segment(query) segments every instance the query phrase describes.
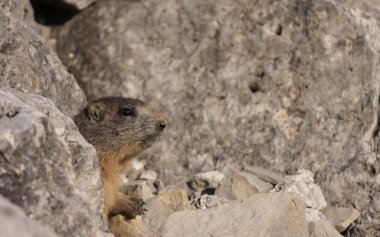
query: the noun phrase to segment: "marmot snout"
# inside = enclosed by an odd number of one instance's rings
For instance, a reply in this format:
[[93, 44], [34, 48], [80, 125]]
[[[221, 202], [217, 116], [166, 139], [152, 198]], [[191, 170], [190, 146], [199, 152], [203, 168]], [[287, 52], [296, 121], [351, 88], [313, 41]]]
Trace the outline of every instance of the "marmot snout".
[[135, 155], [152, 145], [162, 133], [167, 124], [167, 119], [162, 113], [139, 100], [119, 97], [107, 97], [95, 101], [88, 104], [84, 111], [75, 117], [75, 121], [80, 131], [87, 141], [93, 145], [97, 150], [99, 158], [104, 156], [109, 156], [108, 152], [116, 153], [123, 158]]

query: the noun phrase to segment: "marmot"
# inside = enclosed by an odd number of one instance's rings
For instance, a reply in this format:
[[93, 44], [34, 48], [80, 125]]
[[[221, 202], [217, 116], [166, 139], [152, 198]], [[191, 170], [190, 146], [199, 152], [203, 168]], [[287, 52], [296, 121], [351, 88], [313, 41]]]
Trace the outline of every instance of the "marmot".
[[119, 97], [105, 97], [90, 103], [78, 114], [73, 118], [80, 132], [88, 142], [96, 148], [97, 156], [99, 162], [101, 179], [103, 184], [104, 194], [104, 211], [109, 221], [114, 216], [122, 214], [126, 219], [131, 219], [143, 212], [143, 201], [139, 199], [121, 193], [122, 179], [121, 175], [128, 173], [130, 169], [128, 161], [135, 157], [140, 153], [153, 144], [162, 133], [167, 124], [167, 119], [162, 113], [139, 100]]

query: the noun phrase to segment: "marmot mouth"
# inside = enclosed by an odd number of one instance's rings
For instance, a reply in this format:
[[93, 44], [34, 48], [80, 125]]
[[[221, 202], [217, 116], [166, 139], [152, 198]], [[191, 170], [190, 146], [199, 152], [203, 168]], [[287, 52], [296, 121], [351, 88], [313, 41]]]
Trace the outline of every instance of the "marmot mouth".
[[146, 143], [152, 143], [156, 142], [159, 138], [161, 134], [161, 133], [157, 134], [152, 134], [145, 136], [144, 141]]

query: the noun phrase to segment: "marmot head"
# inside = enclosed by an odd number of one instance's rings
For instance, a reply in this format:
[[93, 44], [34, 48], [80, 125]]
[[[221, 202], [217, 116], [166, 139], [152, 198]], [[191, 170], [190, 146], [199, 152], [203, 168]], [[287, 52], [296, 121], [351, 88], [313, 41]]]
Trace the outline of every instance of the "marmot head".
[[102, 154], [106, 156], [117, 156], [118, 158], [127, 159], [139, 153], [149, 147], [159, 138], [167, 124], [167, 119], [162, 113], [139, 100], [120, 97], [105, 97], [89, 103], [81, 113], [73, 118], [81, 133], [90, 144], [94, 145], [101, 159]]

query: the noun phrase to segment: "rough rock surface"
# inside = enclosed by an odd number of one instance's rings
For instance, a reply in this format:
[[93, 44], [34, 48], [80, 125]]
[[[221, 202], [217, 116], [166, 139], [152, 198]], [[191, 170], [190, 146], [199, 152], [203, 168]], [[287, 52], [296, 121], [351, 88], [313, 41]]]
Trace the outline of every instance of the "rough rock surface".
[[153, 197], [156, 190], [152, 181], [138, 180], [137, 181], [129, 182], [123, 186], [122, 190], [123, 192], [124, 193], [128, 195], [132, 195], [132, 194], [137, 197], [144, 200]]
[[102, 200], [102, 191], [97, 166], [97, 161], [94, 148], [80, 135], [73, 121], [58, 110], [51, 100], [37, 95], [27, 94], [8, 88], [0, 88], [0, 194], [19, 206], [25, 211], [28, 216], [53, 229], [59, 236], [93, 236], [101, 226]]
[[63, 113], [70, 116], [76, 114], [84, 105], [86, 101], [86, 97], [74, 78], [65, 68], [55, 52], [51, 49], [43, 38], [29, 26], [35, 22], [31, 20], [30, 4], [24, 1], [0, 0], [0, 87], [9, 87], [30, 93], [39, 94], [52, 100]]
[[139, 177], [139, 179], [144, 180], [155, 181], [157, 178], [157, 173], [155, 171], [151, 170], [144, 170]]
[[306, 219], [308, 223], [313, 221], [322, 220], [327, 220], [327, 218], [321, 211], [310, 208], [305, 208], [305, 211]]
[[[216, 188], [215, 193], [217, 196], [233, 200], [237, 200], [244, 201], [248, 200], [253, 195], [260, 193], [264, 189], [259, 185], [255, 184], [251, 177], [244, 175], [244, 172], [240, 172], [235, 174], [229, 174], [221, 181], [220, 185]], [[260, 181], [264, 183], [266, 181]]]
[[326, 215], [327, 219], [333, 223], [338, 231], [341, 232], [345, 231], [355, 220], [359, 218], [360, 214], [359, 211], [353, 208], [332, 207], [327, 207], [323, 210], [322, 211], [324, 215]]
[[144, 214], [142, 222], [145, 226], [144, 231], [145, 231], [143, 236], [152, 236], [162, 230], [163, 226], [170, 215], [178, 211], [191, 210], [191, 206], [189, 202], [185, 191], [180, 189], [172, 190], [166, 191], [148, 201], [145, 208], [149, 211]]
[[256, 176], [250, 173], [246, 172], [242, 171], [244, 172], [239, 172], [238, 174], [245, 177], [250, 184], [257, 189], [260, 193], [267, 192], [273, 188], [273, 186], [272, 184], [265, 181], [264, 181]]
[[320, 210], [326, 207], [327, 203], [322, 191], [320, 187], [314, 183], [313, 173], [308, 170], [300, 170], [294, 175], [286, 176], [283, 182], [276, 185], [272, 191], [273, 192], [291, 192], [298, 193], [302, 198], [305, 201], [306, 207], [310, 207], [316, 210]]
[[343, 236], [339, 234], [339, 233], [329, 221], [323, 220], [319, 220], [315, 221], [312, 221], [312, 222], [308, 224], [309, 232], [309, 237], [343, 237]]
[[0, 217], [1, 229], [0, 236], [5, 237], [35, 237], [39, 236], [48, 237], [58, 237], [53, 231], [47, 228], [42, 226], [36, 222], [32, 220], [30, 220], [20, 208], [16, 206], [0, 195]]
[[31, 5], [29, 0], [20, 0], [16, 1], [8, 0], [0, 0], [0, 4], [1, 8], [2, 9], [11, 14], [17, 19], [21, 22], [25, 23], [26, 25], [31, 27], [37, 30], [37, 26], [34, 20], [34, 11]]
[[267, 169], [261, 168], [263, 167], [253, 166], [244, 166], [244, 170], [257, 176], [263, 180], [264, 180], [271, 183], [271, 184], [275, 184], [275, 185], [283, 181], [284, 178], [279, 174]]
[[231, 189], [232, 193], [234, 197], [234, 199], [241, 201], [245, 201], [249, 199], [252, 196], [259, 193], [259, 191], [256, 187], [251, 185], [247, 178], [241, 175], [236, 175], [232, 178]]
[[380, 220], [375, 216], [379, 211], [378, 198], [380, 174], [378, 152], [380, 148], [378, 124], [380, 71], [379, 59], [380, 41], [379, 19], [373, 12], [375, 8], [358, 7], [345, 1], [320, 0], [240, 1], [225, 0], [221, 2], [199, 0], [189, 1], [170, 0], [165, 2], [157, 0], [133, 1], [111, 0], [101, 2], [76, 17], [59, 31], [57, 44], [59, 55], [79, 80], [90, 99], [106, 95], [121, 95], [141, 98], [161, 108], [170, 119], [170, 126], [160, 146], [156, 147], [149, 156], [150, 164], [167, 183], [176, 181], [192, 172], [206, 171], [246, 163], [270, 168], [276, 171], [292, 173], [301, 168], [311, 169], [316, 175], [316, 182], [321, 185], [330, 204], [344, 206], [352, 204], [362, 212], [362, 223], [359, 227], [371, 236], [379, 235], [378, 227]]
[[196, 190], [201, 190], [207, 188], [205, 187], [212, 188], [216, 188], [224, 177], [224, 174], [218, 171], [208, 171], [210, 172], [205, 172], [196, 174], [189, 183], [190, 187], [191, 187]]
[[304, 206], [302, 201], [294, 194], [284, 194], [272, 193], [270, 194], [260, 194], [256, 195], [251, 199], [243, 203], [237, 202], [226, 204], [222, 207], [209, 209], [198, 211], [191, 210], [187, 211], [176, 212], [170, 216], [165, 225], [161, 236], [165, 237], [184, 236], [193, 237], [226, 236], [241, 237], [262, 236], [281, 237], [279, 236], [307, 237], [307, 225], [304, 213]]

